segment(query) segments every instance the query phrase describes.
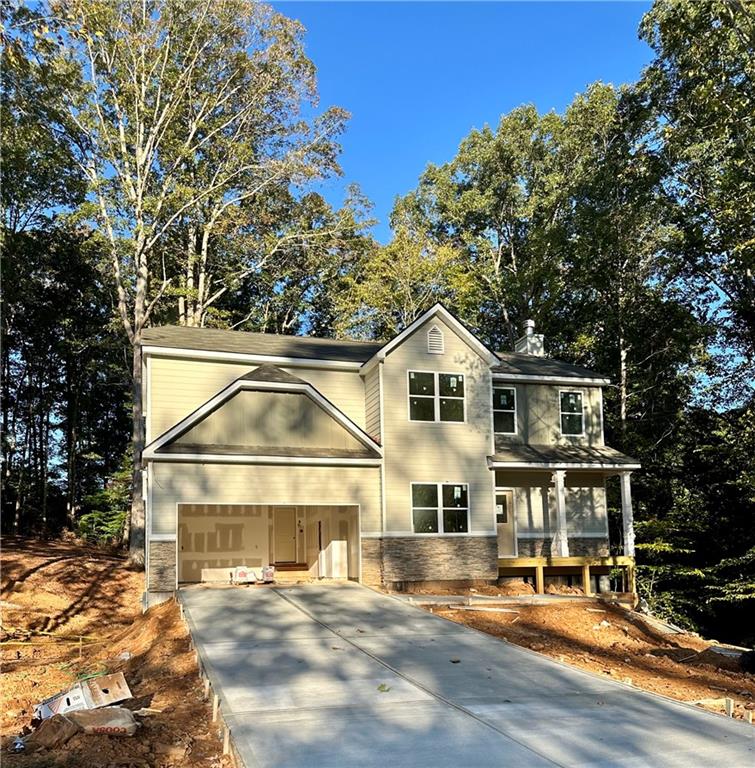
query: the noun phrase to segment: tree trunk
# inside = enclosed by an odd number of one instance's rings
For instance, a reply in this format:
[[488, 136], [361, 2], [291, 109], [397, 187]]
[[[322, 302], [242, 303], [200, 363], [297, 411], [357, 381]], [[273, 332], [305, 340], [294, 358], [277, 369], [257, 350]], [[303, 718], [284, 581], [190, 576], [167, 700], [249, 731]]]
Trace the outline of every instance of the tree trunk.
[[132, 404], [132, 415], [133, 419], [132, 438], [133, 463], [132, 480], [132, 499], [130, 517], [130, 521], [127, 525], [127, 534], [129, 538], [129, 563], [135, 567], [143, 567], [145, 560], [145, 507], [142, 492], [142, 454], [144, 446], [145, 434], [142, 397], [142, 373], [141, 330], [133, 339]]

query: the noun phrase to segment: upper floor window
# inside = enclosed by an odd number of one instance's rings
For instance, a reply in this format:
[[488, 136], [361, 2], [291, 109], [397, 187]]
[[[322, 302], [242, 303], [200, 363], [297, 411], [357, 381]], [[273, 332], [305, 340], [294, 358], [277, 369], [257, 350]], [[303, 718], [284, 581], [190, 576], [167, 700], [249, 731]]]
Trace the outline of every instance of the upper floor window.
[[560, 422], [562, 435], [569, 436], [580, 436], [584, 434], [584, 422], [583, 393], [576, 391], [560, 391]]
[[414, 533], [467, 533], [469, 509], [467, 484], [419, 483], [411, 483], [412, 499], [412, 520]]
[[460, 374], [452, 374], [428, 372], [409, 371], [409, 418], [413, 421], [463, 422], [465, 417], [464, 390], [464, 376]]
[[512, 387], [500, 387], [494, 386], [493, 391], [493, 408], [494, 432], [502, 434], [516, 434], [517, 430], [516, 403], [516, 390]]
[[442, 331], [437, 326], [433, 326], [427, 333], [427, 347], [428, 353], [435, 354], [444, 354], [444, 337]]

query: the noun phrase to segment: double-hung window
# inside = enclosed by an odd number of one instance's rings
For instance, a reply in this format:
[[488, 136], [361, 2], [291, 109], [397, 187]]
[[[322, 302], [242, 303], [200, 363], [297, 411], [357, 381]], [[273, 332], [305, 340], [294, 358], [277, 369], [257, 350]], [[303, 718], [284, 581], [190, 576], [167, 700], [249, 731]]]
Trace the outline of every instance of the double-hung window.
[[576, 391], [560, 391], [560, 422], [562, 435], [567, 436], [580, 436], [584, 434], [584, 420], [583, 397], [582, 392]]
[[501, 434], [516, 434], [517, 430], [516, 403], [516, 390], [512, 387], [502, 387], [494, 386], [493, 391], [493, 408], [494, 432]]
[[409, 416], [411, 421], [446, 422], [463, 422], [465, 413], [464, 394], [464, 376], [460, 374], [452, 374], [428, 372], [409, 371]]
[[414, 533], [467, 533], [469, 510], [467, 484], [427, 483], [411, 483], [412, 499], [412, 520]]

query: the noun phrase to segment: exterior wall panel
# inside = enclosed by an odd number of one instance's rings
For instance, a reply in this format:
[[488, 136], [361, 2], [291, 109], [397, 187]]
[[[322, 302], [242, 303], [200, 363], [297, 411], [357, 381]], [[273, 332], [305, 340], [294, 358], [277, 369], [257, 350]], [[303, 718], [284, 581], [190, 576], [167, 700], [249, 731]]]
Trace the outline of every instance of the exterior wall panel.
[[378, 532], [380, 528], [380, 484], [378, 467], [272, 465], [201, 464], [153, 462], [151, 525], [152, 534], [176, 534], [176, 506], [177, 502], [199, 504], [289, 504], [293, 505], [348, 504], [360, 504], [361, 532]]
[[[383, 372], [384, 397], [383, 434], [386, 499], [386, 531], [412, 533], [412, 520], [410, 482], [436, 482], [465, 483], [469, 484], [470, 532], [490, 534], [494, 527], [492, 479], [486, 464], [486, 457], [492, 450], [491, 379], [488, 364], [449, 327], [435, 317], [416, 331], [386, 357]], [[409, 370], [464, 374], [465, 378], [466, 423], [409, 421], [407, 374]], [[427, 332], [431, 326], [438, 326], [444, 334], [444, 354], [430, 354], [427, 350]]]

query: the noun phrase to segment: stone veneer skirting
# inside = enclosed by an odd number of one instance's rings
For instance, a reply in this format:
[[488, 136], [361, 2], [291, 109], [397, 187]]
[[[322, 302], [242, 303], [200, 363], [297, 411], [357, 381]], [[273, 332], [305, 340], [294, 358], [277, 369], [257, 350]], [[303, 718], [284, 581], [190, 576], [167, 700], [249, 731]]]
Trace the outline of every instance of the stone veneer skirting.
[[469, 536], [449, 537], [416, 536], [406, 537], [364, 538], [361, 543], [362, 561], [362, 582], [369, 584], [382, 584], [390, 582], [464, 580], [492, 580], [498, 577], [497, 552], [497, 538], [493, 536]]
[[150, 541], [149, 546], [149, 559], [148, 588], [150, 592], [172, 591], [176, 590], [176, 541]]
[[[605, 557], [610, 554], [608, 537], [602, 538], [587, 538], [569, 537], [569, 555], [576, 557]], [[546, 538], [518, 538], [518, 557], [551, 557], [551, 537]]]

